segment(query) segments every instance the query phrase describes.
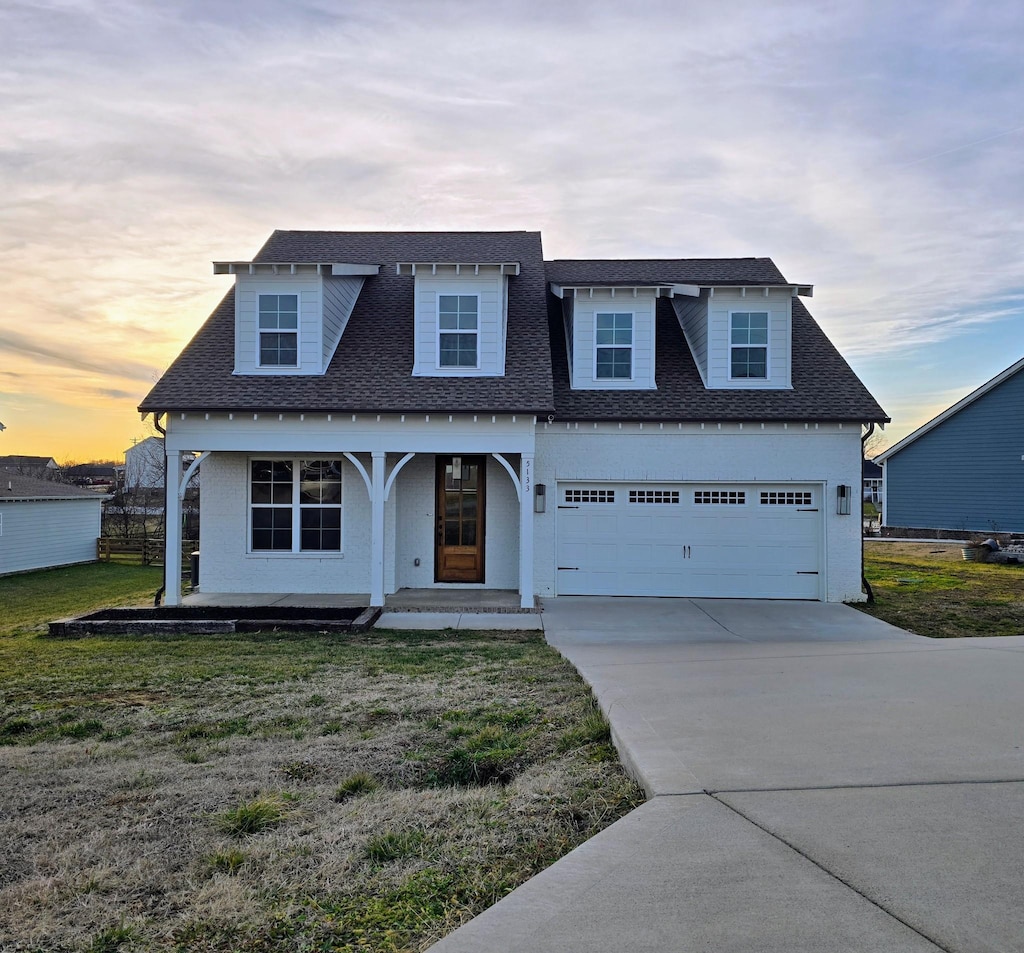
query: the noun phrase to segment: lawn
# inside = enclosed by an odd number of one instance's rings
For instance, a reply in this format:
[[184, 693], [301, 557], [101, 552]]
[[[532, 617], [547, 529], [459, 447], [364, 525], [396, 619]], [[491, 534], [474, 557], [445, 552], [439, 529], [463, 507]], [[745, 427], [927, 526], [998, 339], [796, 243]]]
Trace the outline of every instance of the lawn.
[[1024, 635], [1024, 566], [963, 562], [959, 546], [938, 541], [922, 543], [865, 541], [865, 574], [875, 594], [875, 605], [855, 604], [860, 610], [921, 635], [936, 638]]
[[644, 796], [618, 764], [606, 724], [576, 672], [534, 633], [372, 633], [348, 637], [277, 634], [206, 637], [102, 637], [62, 641], [39, 636], [47, 619], [108, 604], [151, 600], [160, 571], [106, 564], [0, 579], [0, 773], [5, 781], [0, 817], [0, 949], [26, 951], [380, 951], [421, 950], [641, 802]]

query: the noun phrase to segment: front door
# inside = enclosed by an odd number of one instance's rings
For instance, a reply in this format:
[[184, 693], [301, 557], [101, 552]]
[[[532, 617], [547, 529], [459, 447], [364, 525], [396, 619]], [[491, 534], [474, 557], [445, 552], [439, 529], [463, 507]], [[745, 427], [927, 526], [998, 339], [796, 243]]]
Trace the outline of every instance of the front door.
[[437, 516], [436, 539], [435, 581], [482, 583], [484, 579], [484, 528], [485, 456], [436, 456], [436, 512]]

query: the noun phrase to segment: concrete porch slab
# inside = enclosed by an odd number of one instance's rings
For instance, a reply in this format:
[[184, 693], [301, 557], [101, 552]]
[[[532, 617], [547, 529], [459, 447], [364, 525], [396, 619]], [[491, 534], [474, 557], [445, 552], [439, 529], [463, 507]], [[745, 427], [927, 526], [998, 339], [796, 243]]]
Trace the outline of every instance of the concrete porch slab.
[[543, 629], [542, 618], [539, 613], [439, 612], [416, 611], [410, 612], [385, 610], [377, 621], [376, 628], [400, 630], [433, 630], [452, 629], [462, 631], [482, 630], [503, 631], [528, 630], [538, 631]]

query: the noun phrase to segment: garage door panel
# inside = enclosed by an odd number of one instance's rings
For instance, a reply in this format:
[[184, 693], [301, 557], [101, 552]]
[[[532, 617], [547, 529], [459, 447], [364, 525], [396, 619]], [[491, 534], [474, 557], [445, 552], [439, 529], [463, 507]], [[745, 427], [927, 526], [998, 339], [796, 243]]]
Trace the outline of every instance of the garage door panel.
[[817, 505], [820, 487], [747, 484], [573, 484], [559, 484], [557, 527], [558, 568], [557, 581], [559, 594], [663, 595], [668, 596], [819, 599], [822, 518]]

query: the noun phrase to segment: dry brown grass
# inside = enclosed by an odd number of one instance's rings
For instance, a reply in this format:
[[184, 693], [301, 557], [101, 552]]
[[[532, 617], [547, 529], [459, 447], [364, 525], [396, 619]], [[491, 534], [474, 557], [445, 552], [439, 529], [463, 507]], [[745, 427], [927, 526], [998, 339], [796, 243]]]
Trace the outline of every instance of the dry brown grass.
[[[0, 771], [5, 780], [0, 823], [0, 949], [12, 951], [401, 950], [423, 948], [637, 804], [642, 795], [618, 765], [605, 735], [593, 728], [593, 704], [573, 669], [531, 634], [497, 638], [386, 634], [342, 641], [325, 638], [106, 639], [54, 642], [23, 633], [5, 643], [6, 659], [17, 666], [2, 692]], [[258, 810], [267, 804], [276, 821], [252, 835], [232, 835], [227, 812]], [[360, 772], [371, 776], [377, 788], [338, 799], [339, 785]]]

